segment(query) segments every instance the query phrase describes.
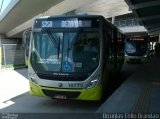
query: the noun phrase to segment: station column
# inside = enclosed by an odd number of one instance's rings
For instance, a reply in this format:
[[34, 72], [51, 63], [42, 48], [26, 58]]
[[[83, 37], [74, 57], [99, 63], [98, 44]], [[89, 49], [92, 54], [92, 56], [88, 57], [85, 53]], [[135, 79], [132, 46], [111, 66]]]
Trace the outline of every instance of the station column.
[[159, 36], [158, 43], [160, 43], [160, 33]]
[[112, 16], [112, 24], [114, 24], [115, 20], [115, 16]]

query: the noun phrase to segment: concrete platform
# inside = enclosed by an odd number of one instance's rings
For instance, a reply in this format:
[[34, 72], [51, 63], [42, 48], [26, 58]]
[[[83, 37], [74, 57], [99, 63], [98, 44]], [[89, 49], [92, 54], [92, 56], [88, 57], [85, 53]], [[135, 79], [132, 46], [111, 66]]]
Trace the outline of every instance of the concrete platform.
[[136, 72], [129, 77], [111, 96], [107, 99], [97, 111], [97, 113], [160, 113], [160, 58], [158, 58], [154, 56], [150, 57], [149, 57], [147, 61], [139, 68], [138, 68]]
[[0, 73], [0, 104], [5, 101], [10, 100], [10, 99], [22, 94], [29, 91], [29, 85], [27, 77], [28, 73], [27, 75], [27, 69], [21, 69], [17, 70], [1, 70]]

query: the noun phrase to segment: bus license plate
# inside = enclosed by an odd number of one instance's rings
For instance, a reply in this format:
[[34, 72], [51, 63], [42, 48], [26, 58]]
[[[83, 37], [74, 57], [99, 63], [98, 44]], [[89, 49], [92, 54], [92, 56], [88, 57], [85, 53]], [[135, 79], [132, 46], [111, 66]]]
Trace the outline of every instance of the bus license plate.
[[81, 83], [70, 83], [68, 84], [69, 88], [83, 88], [83, 84]]
[[54, 98], [59, 99], [66, 99], [68, 98], [64, 95], [55, 95]]

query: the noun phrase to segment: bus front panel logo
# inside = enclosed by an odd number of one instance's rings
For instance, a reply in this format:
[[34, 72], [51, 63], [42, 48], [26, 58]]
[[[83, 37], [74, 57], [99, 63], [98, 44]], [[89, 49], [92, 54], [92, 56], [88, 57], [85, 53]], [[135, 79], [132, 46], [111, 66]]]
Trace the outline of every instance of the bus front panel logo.
[[63, 84], [62, 83], [58, 83], [58, 87], [63, 87]]

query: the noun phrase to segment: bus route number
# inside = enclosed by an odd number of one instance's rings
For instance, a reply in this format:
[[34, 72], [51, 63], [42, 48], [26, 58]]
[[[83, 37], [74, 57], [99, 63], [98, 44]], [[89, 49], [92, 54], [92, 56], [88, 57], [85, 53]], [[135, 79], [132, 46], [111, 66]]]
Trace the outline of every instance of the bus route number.
[[83, 84], [81, 83], [69, 83], [69, 88], [83, 88]]
[[42, 28], [51, 28], [53, 25], [52, 21], [42, 21]]

